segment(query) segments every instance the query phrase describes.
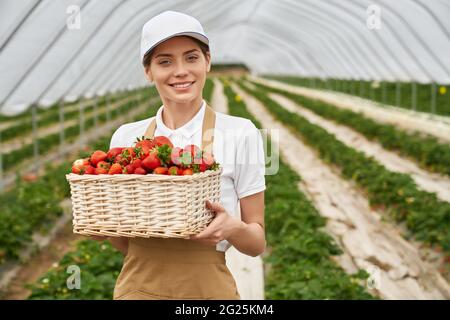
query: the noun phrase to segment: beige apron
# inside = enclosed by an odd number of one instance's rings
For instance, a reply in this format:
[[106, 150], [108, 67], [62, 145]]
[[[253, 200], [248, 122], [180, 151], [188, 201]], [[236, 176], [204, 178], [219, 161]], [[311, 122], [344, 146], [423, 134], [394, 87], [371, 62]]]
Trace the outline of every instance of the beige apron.
[[[147, 300], [170, 299], [221, 299], [225, 300], [240, 299], [234, 278], [227, 267], [225, 261], [225, 253], [216, 250], [215, 246], [205, 245], [195, 241], [186, 239], [146, 238], [130, 238], [127, 252], [122, 269], [115, 286], [114, 295], [114, 300], [131, 300], [140, 299]], [[215, 113], [207, 104], [204, 117], [202, 131], [202, 150], [212, 150], [213, 138], [212, 132], [215, 126]], [[147, 129], [145, 137], [153, 138], [157, 123], [154, 119]]]

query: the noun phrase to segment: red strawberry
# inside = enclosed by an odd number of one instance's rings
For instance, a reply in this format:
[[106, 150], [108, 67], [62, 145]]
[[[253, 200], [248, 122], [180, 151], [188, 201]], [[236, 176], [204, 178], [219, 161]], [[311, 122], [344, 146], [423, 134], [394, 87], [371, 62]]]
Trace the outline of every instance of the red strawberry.
[[121, 174], [123, 171], [122, 166], [120, 164], [116, 163], [114, 163], [109, 170], [108, 173], [109, 174], [113, 175], [114, 174]]
[[168, 170], [168, 174], [171, 175], [182, 175], [182, 169], [176, 166], [171, 166]]
[[182, 175], [193, 175], [193, 170], [189, 168], [183, 170]]
[[95, 171], [96, 168], [95, 168], [92, 166], [89, 165], [85, 167], [85, 171], [84, 174], [96, 174]]
[[22, 178], [24, 181], [29, 182], [33, 182], [37, 180], [38, 178], [38, 176], [34, 173], [30, 173], [23, 175]]
[[142, 167], [142, 160], [140, 159], [136, 159], [132, 161], [131, 164], [136, 169], [140, 167]]
[[85, 169], [84, 170], [84, 166], [72, 166], [71, 172], [75, 174], [83, 174]]
[[103, 168], [107, 170], [109, 170], [110, 166], [111, 165], [107, 162], [105, 161], [101, 161], [97, 163], [97, 168]]
[[161, 162], [157, 156], [157, 153], [155, 152], [151, 152], [141, 163], [142, 167], [149, 171], [161, 166]]
[[152, 140], [146, 139], [144, 140], [138, 141], [135, 145], [136, 150], [139, 150], [138, 155], [140, 159], [145, 159], [143, 158], [147, 157], [150, 152], [155, 146], [156, 145], [154, 141]]
[[171, 159], [170, 163], [172, 164], [179, 165], [181, 164], [181, 160], [180, 160], [182, 153], [183, 149], [178, 147], [174, 147], [176, 148], [172, 148], [171, 155]]
[[202, 172], [206, 171], [209, 167], [206, 163], [202, 162], [203, 163], [199, 164], [199, 171]]
[[147, 173], [146, 170], [140, 167], [139, 167], [135, 169], [134, 174], [146, 175], [145, 174]]
[[99, 175], [100, 174], [108, 174], [109, 169], [107, 169], [103, 167], [97, 167], [95, 170], [95, 174]]
[[126, 166], [125, 167], [124, 173], [129, 174], [133, 174], [135, 170], [134, 166], [130, 164]]
[[168, 174], [168, 168], [164, 167], [158, 167], [154, 169], [153, 173], [156, 174], [161, 174], [165, 175]]
[[139, 147], [150, 149], [149, 150], [155, 147], [156, 143], [152, 140], [148, 139], [139, 140], [138, 138], [138, 142], [135, 145], [136, 148], [140, 148]]
[[108, 154], [100, 150], [97, 150], [93, 152], [90, 158], [90, 162], [92, 166], [96, 167], [97, 166], [98, 162], [106, 160]]
[[128, 147], [123, 149], [120, 155], [122, 155], [120, 156], [128, 162], [126, 163], [130, 163], [135, 156], [136, 156], [135, 150], [136, 149], [132, 147]]
[[115, 160], [116, 156], [120, 154], [123, 150], [125, 148], [121, 147], [117, 147], [115, 148], [111, 148], [107, 153], [107, 159], [112, 162]]
[[190, 152], [192, 159], [193, 163], [198, 164], [200, 164], [201, 163], [202, 153], [201, 149], [198, 146], [191, 144], [184, 147], [183, 152]]
[[203, 152], [203, 157], [202, 155], [203, 160], [203, 164], [204, 163], [209, 166], [213, 165], [215, 161], [215, 160], [212, 154], [211, 154], [207, 152]]
[[87, 165], [88, 166], [89, 164], [89, 160], [87, 159], [78, 159], [73, 162], [71, 172], [77, 174], [84, 174]]
[[129, 164], [129, 162], [127, 158], [122, 155], [122, 153], [118, 155], [117, 155], [114, 160], [114, 162], [119, 164], [123, 166], [125, 166]]
[[142, 160], [146, 157], [147, 157], [151, 150], [152, 149], [150, 149], [146, 147], [136, 147], [136, 153], [138, 158]]
[[157, 136], [153, 138], [155, 139], [154, 140], [156, 144], [156, 145], [161, 146], [165, 144], [169, 145], [170, 148], [173, 148], [173, 145], [169, 138], [168, 138], [164, 136]]
[[78, 159], [73, 162], [73, 166], [82, 166], [89, 165], [89, 160], [88, 158], [84, 158], [82, 159]]

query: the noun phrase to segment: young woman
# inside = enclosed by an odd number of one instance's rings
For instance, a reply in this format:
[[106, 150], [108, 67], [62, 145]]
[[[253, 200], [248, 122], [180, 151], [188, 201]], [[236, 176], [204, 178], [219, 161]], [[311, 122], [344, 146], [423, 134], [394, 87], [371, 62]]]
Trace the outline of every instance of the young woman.
[[[204, 147], [209, 144], [216, 160], [223, 168], [221, 179], [221, 197], [219, 203], [206, 202], [206, 206], [215, 212], [215, 217], [205, 230], [188, 239], [144, 238], [107, 238], [115, 247], [125, 254], [124, 264], [114, 291], [114, 299], [239, 299], [236, 284], [225, 263], [225, 252], [231, 245], [246, 255], [257, 256], [265, 251], [264, 210], [264, 194], [265, 186], [262, 138], [252, 122], [246, 119], [214, 112], [201, 96], [211, 64], [209, 42], [199, 22], [193, 17], [173, 11], [166, 11], [154, 17], [143, 26], [141, 45], [141, 58], [147, 79], [155, 85], [163, 103], [156, 116], [145, 120], [123, 125], [113, 134], [110, 147], [132, 146], [136, 138], [145, 134], [150, 137], [162, 135], [167, 136], [175, 146], [183, 147], [191, 143]], [[205, 139], [207, 130], [212, 131], [212, 139]], [[105, 240], [96, 236], [95, 240]]]

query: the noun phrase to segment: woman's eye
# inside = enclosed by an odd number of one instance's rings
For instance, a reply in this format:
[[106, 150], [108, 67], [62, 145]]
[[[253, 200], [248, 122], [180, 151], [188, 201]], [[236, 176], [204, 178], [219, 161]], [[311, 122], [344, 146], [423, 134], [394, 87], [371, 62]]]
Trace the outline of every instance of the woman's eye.
[[191, 61], [195, 61], [197, 58], [197, 56], [191, 56], [187, 58], [189, 59], [187, 60]]
[[163, 60], [158, 63], [161, 65], [163, 65], [168, 63], [171, 62], [167, 60]]

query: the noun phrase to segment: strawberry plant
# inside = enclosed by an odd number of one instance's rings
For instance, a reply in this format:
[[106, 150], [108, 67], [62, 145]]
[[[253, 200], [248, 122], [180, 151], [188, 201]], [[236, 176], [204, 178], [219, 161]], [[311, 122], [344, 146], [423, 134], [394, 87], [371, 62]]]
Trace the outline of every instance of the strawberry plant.
[[[33, 154], [33, 142], [3, 155], [3, 166], [5, 170], [7, 170], [16, 165]], [[59, 132], [45, 136], [38, 139], [38, 145], [39, 153], [43, 153], [60, 143], [60, 137]], [[143, 98], [140, 100], [136, 100], [130, 101], [113, 110], [111, 114], [111, 119], [115, 119], [120, 114], [124, 114], [134, 108], [135, 104], [145, 100], [147, 98]], [[70, 142], [80, 135], [80, 129], [78, 124], [77, 124], [64, 129], [64, 132], [67, 142]], [[86, 119], [85, 124], [85, 129], [93, 128], [95, 124], [94, 116]], [[98, 123], [104, 123], [108, 121], [107, 113], [106, 111], [98, 116]]]
[[[44, 175], [33, 182], [25, 182], [18, 178], [18, 180], [14, 188], [9, 191], [0, 194], [0, 265], [7, 260], [18, 259], [19, 251], [32, 241], [32, 233], [38, 230], [45, 231], [52, 226], [54, 221], [62, 214], [62, 209], [59, 204], [64, 198], [70, 197], [70, 189], [65, 177], [65, 174], [71, 169], [71, 162], [65, 162], [56, 166], [51, 164], [47, 165]], [[102, 138], [100, 137], [97, 142], [93, 143], [90, 149], [108, 149], [111, 133]], [[143, 114], [137, 116], [135, 120], [140, 120], [156, 113], [156, 104], [150, 111], [146, 110]], [[90, 152], [86, 151], [82, 151], [79, 155], [81, 159], [87, 158]]]
[[373, 159], [339, 141], [332, 135], [322, 128], [309, 122], [298, 114], [288, 111], [266, 95], [266, 91], [249, 89], [244, 83], [238, 82], [242, 89], [255, 96], [268, 110], [273, 116], [292, 129], [301, 137], [303, 141], [318, 151], [320, 157], [325, 161], [340, 168], [340, 172], [343, 177], [355, 181], [366, 193], [371, 205], [375, 207], [384, 207], [386, 212], [390, 213], [393, 218], [398, 221], [405, 221], [408, 228], [417, 239], [426, 243], [441, 246], [448, 254], [450, 250], [450, 203], [438, 200], [435, 194], [420, 190], [410, 176], [390, 171]]
[[252, 82], [259, 89], [266, 92], [272, 92], [283, 95], [285, 97], [325, 118], [329, 119], [341, 124], [348, 126], [362, 134], [370, 140], [374, 140], [378, 142], [387, 149], [395, 151], [402, 155], [407, 156], [413, 159], [424, 168], [434, 172], [450, 175], [450, 146], [439, 142], [436, 138], [418, 133], [408, 133], [392, 125], [379, 123], [361, 114], [346, 109], [342, 109], [322, 101], [311, 99], [306, 97], [256, 83]]
[[[288, 76], [268, 76], [267, 78], [284, 82], [293, 85], [338, 91], [373, 100], [381, 103], [395, 106], [407, 109], [413, 109], [413, 83], [409, 82], [389, 82], [383, 81], [381, 82], [358, 80], [330, 79], [326, 80], [318, 78], [303, 78]], [[450, 85], [436, 84], [435, 88], [433, 89], [431, 84], [424, 84], [416, 83], [416, 103], [415, 110], [430, 113], [434, 112], [439, 115], [450, 116], [450, 102], [449, 98], [450, 90]], [[435, 90], [436, 110], [432, 110], [431, 105], [432, 91]], [[396, 95], [399, 91], [399, 96]]]
[[[362, 270], [355, 274], [347, 275], [331, 258], [342, 253], [332, 238], [321, 229], [325, 226], [325, 221], [305, 195], [298, 188], [298, 184], [301, 179], [281, 158], [277, 175], [266, 175], [265, 212], [266, 237], [270, 254], [264, 258], [265, 264], [270, 265], [269, 272], [265, 280], [265, 293], [267, 299], [374, 299], [362, 286], [368, 274]], [[248, 118], [260, 129], [261, 125], [248, 111], [244, 101], [235, 99], [236, 95], [231, 88], [225, 84], [224, 91], [228, 99], [229, 111], [231, 115]], [[265, 154], [270, 154], [272, 150], [268, 149]], [[270, 141], [266, 146], [270, 148]]]
[[[122, 266], [123, 260], [123, 255], [112, 247], [109, 242], [98, 242], [90, 240], [83, 240], [77, 243], [77, 247], [75, 251], [67, 253], [56, 265], [45, 274], [35, 283], [27, 286], [32, 292], [28, 299], [33, 300], [66, 299], [64, 300], [93, 299], [112, 299], [115, 283]], [[67, 285], [67, 280], [70, 275], [67, 271], [70, 266], [76, 266], [80, 268], [80, 288], [69, 289]]]
[[[7, 128], [2, 131], [2, 141], [5, 142], [11, 139], [15, 138], [29, 134], [32, 130], [32, 122], [31, 117], [28, 117], [16, 124]], [[49, 113], [49, 112], [44, 113], [38, 117], [38, 123], [39, 129], [59, 122], [59, 109], [53, 109], [53, 112]], [[72, 110], [64, 113], [64, 121], [75, 119], [79, 116], [79, 112], [78, 107], [76, 110]], [[106, 99], [100, 98], [97, 104], [97, 110], [100, 111], [105, 109], [107, 105], [106, 103]], [[84, 114], [89, 115], [95, 110], [93, 105], [89, 105], [84, 107]], [[117, 101], [123, 100], [133, 93], [129, 93], [127, 96], [121, 97]], [[67, 104], [64, 108], [72, 106]], [[138, 91], [136, 94], [140, 92]]]

